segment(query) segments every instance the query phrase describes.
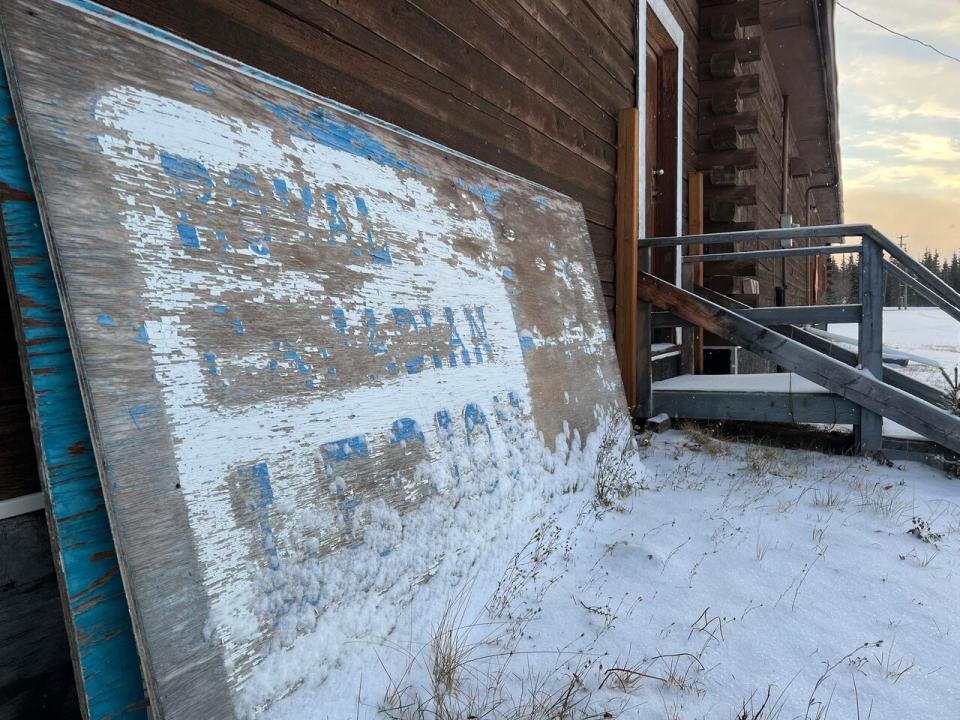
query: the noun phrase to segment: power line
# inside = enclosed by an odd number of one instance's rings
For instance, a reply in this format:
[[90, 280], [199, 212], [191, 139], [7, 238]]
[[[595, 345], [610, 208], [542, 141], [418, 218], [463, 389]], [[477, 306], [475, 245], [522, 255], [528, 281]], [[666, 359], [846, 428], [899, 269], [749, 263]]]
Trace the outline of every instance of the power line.
[[931, 44], [919, 39], [892, 29], [870, 18], [863, 15], [842, 3], [837, 0], [836, 4], [848, 12], [861, 19], [887, 32], [899, 37], [918, 44], [925, 47], [946, 58], [955, 62], [960, 63], [960, 57], [955, 56], [940, 50]]

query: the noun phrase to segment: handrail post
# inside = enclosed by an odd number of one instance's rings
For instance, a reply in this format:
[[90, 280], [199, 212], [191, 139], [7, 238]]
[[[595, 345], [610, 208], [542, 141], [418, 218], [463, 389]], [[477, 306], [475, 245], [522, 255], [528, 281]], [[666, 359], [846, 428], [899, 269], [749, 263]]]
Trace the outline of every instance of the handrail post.
[[[883, 251], [878, 243], [868, 235], [864, 235], [859, 265], [859, 292], [862, 314], [859, 330], [859, 363], [861, 370], [868, 372], [882, 382], [883, 368], [882, 331], [883, 313]], [[872, 455], [882, 451], [882, 429], [883, 417], [879, 414], [861, 407], [859, 424], [855, 429], [857, 450], [862, 454]]]
[[[636, 329], [638, 348], [635, 385], [636, 389], [636, 402], [633, 408], [633, 416], [637, 418], [650, 418], [653, 414], [652, 361], [652, 308], [651, 303], [638, 299], [637, 306]], [[650, 271], [651, 263], [651, 250], [647, 247], [639, 247], [638, 262], [639, 270], [646, 273]]]

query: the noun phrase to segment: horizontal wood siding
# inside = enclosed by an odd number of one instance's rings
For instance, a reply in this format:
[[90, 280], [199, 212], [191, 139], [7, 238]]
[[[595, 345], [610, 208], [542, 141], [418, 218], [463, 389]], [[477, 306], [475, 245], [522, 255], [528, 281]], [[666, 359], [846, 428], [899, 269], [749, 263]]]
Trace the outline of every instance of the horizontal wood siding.
[[[377, 0], [327, 0], [305, 3], [294, 0], [199, 0], [185, 4], [176, 0], [106, 0], [105, 5], [160, 27], [471, 156], [564, 193], [583, 203], [608, 307], [613, 305], [617, 112], [635, 103], [635, 4], [618, 0]], [[695, 8], [696, 0], [670, 0]]]

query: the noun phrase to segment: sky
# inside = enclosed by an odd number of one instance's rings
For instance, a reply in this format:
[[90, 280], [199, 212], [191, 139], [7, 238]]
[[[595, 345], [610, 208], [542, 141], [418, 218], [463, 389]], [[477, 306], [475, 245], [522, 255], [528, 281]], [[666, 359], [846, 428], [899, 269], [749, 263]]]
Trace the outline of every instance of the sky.
[[[907, 235], [906, 246], [916, 256], [928, 247], [948, 256], [960, 250], [960, 63], [946, 59], [927, 48], [892, 35], [836, 7], [836, 33], [840, 103], [841, 159], [846, 222], [869, 222], [889, 237]], [[960, 0], [840, 0], [846, 6], [893, 29], [928, 42], [944, 52], [960, 57]]]

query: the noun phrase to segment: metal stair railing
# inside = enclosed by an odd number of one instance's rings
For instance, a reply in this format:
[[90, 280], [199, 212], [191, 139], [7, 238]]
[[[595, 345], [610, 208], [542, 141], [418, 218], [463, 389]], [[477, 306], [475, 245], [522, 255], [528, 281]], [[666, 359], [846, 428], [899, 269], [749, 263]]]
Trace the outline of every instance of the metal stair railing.
[[[808, 247], [791, 247], [684, 256], [685, 263], [851, 253], [859, 254], [859, 304], [761, 308], [751, 308], [701, 287], [693, 294], [640, 270], [638, 284], [639, 299], [667, 311], [650, 314], [650, 326], [695, 325], [725, 338], [848, 399], [860, 407], [860, 422], [855, 426], [857, 447], [861, 453], [873, 454], [882, 450], [882, 418], [889, 418], [955, 452], [960, 453], [960, 419], [946, 409], [947, 395], [884, 365], [882, 340], [884, 272], [907, 284], [928, 301], [960, 322], [960, 294], [872, 226], [861, 224], [845, 224], [653, 238], [639, 241], [641, 248], [750, 243], [819, 238], [824, 244]], [[859, 329], [858, 353], [839, 348], [798, 326], [826, 322], [857, 322]], [[836, 245], [848, 237], [860, 237], [858, 245]], [[897, 261], [897, 265], [885, 259], [884, 254]]]

